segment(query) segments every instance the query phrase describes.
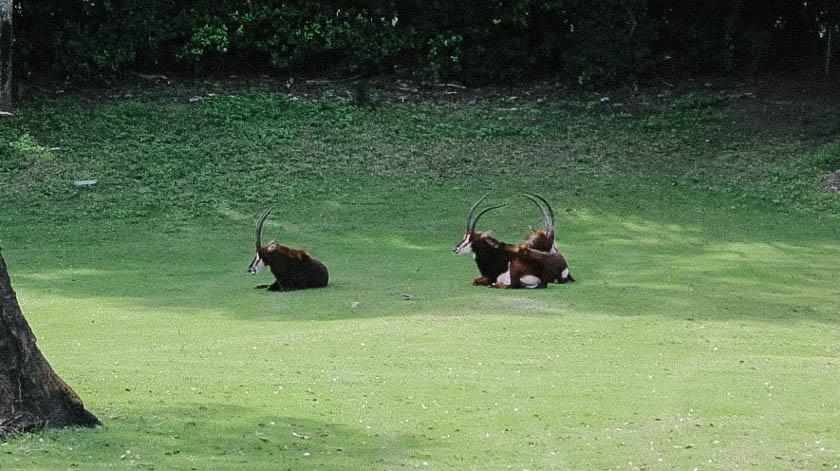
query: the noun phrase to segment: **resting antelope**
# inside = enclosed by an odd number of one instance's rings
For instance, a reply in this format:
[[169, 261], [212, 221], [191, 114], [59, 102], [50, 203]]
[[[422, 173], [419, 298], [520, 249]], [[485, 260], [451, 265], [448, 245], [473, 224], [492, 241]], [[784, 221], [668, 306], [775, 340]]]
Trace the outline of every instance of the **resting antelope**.
[[467, 218], [467, 225], [465, 237], [454, 249], [455, 254], [473, 252], [480, 272], [482, 276], [474, 280], [472, 284], [505, 288], [545, 288], [549, 282], [563, 283], [574, 280], [569, 271], [568, 266], [563, 256], [557, 252], [554, 246], [554, 216], [549, 204], [540, 196], [533, 194], [522, 195], [534, 202], [542, 210], [545, 220], [545, 230], [532, 230], [532, 234], [518, 246], [503, 243], [491, 237], [491, 231], [477, 232], [474, 228], [479, 217], [489, 211], [497, 208], [502, 205], [493, 206], [483, 209], [474, 220], [472, 218], [476, 208], [487, 195], [478, 200], [471, 208]]
[[540, 210], [543, 214], [544, 218], [544, 229], [539, 230], [531, 227], [532, 233], [519, 245], [537, 250], [547, 252], [556, 253], [557, 251], [555, 244], [554, 214], [548, 202], [540, 196], [534, 193], [525, 193], [520, 195], [532, 201]]
[[475, 211], [481, 202], [486, 198], [486, 194], [473, 204], [467, 216], [465, 236], [452, 252], [456, 254], [473, 253], [481, 276], [472, 281], [474, 286], [490, 286], [497, 282], [498, 277], [508, 271], [510, 260], [506, 247], [515, 248], [515, 246], [503, 243], [491, 237], [493, 231], [475, 231], [475, 227], [480, 217], [486, 213], [503, 205], [490, 206], [482, 209], [474, 219]]
[[550, 283], [560, 283], [573, 282], [576, 280], [571, 275], [566, 260], [560, 253], [539, 251], [522, 246], [511, 248], [507, 246], [502, 248], [510, 259], [509, 270], [501, 276], [493, 286], [497, 288], [545, 288]]
[[249, 272], [255, 275], [268, 265], [276, 280], [270, 285], [260, 285], [255, 288], [266, 288], [270, 291], [290, 291], [300, 289], [323, 287], [328, 284], [328, 271], [324, 264], [311, 256], [308, 252], [291, 248], [277, 244], [275, 240], [271, 240], [266, 246], [261, 245], [261, 233], [264, 222], [273, 207], [271, 207], [262, 213], [258, 220], [256, 228], [256, 256], [249, 267]]
[[555, 237], [554, 214], [549, 203], [539, 195], [532, 193], [526, 193], [522, 196], [534, 202], [544, 215], [544, 230], [538, 230], [531, 228], [532, 234], [514, 250], [503, 246], [511, 261], [507, 277], [503, 277], [493, 286], [501, 288], [544, 288], [549, 283], [563, 283], [576, 281], [571, 275], [566, 260], [557, 250], [555, 244]]

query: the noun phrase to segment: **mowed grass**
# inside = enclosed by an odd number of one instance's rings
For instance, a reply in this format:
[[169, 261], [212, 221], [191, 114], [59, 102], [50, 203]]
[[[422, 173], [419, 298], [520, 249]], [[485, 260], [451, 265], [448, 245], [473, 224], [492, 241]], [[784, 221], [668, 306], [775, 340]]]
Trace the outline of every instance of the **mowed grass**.
[[[0, 469], [530, 469], [836, 469], [840, 464], [840, 412], [835, 395], [840, 386], [838, 197], [818, 190], [816, 177], [839, 153], [830, 133], [775, 135], [739, 131], [728, 111], [692, 96], [633, 110], [573, 102], [469, 107], [444, 104], [358, 108], [338, 99], [297, 103], [277, 94], [255, 93], [216, 96], [192, 105], [169, 97], [91, 102], [75, 97], [25, 104], [5, 130], [13, 149], [0, 169], [0, 244], [25, 315], [47, 359], [105, 425], [102, 429], [33, 432], [0, 440]], [[543, 218], [519, 192], [537, 191], [557, 210], [558, 245], [579, 282], [536, 291], [490, 290], [469, 285], [478, 272], [469, 256], [452, 256], [470, 204], [489, 190], [488, 203], [509, 202], [479, 223], [507, 242], [519, 240]], [[330, 267], [331, 285], [323, 289], [278, 294], [252, 289], [272, 276], [248, 274], [256, 215], [271, 203], [276, 205], [262, 237], [309, 250]], [[75, 187], [73, 179], [98, 178], [94, 187]]]

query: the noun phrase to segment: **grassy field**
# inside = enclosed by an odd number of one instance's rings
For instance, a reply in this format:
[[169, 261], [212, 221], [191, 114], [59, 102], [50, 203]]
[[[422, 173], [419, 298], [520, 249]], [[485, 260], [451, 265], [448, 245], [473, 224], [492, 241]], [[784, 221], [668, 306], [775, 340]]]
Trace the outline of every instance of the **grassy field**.
[[[838, 469], [840, 465], [840, 309], [840, 198], [818, 187], [819, 174], [840, 169], [840, 121], [833, 107], [813, 126], [761, 126], [740, 111], [746, 99], [723, 89], [667, 94], [641, 92], [626, 99], [487, 99], [474, 106], [449, 102], [355, 104], [333, 92], [313, 101], [265, 91], [230, 91], [219, 88], [190, 101], [187, 95], [153, 93], [99, 98], [69, 94], [27, 101], [0, 128], [0, 243], [23, 311], [47, 359], [102, 421], [103, 429], [46, 431], [0, 439], [0, 469], [198, 469], [332, 470], [336, 469], [579, 470]], [[489, 190], [488, 203], [509, 202], [478, 224], [509, 243], [522, 239], [543, 218], [519, 193], [532, 190], [545, 196], [557, 210], [558, 244], [578, 282], [535, 291], [494, 290], [470, 286], [478, 271], [469, 256], [453, 256], [470, 204]], [[269, 204], [276, 204], [262, 237], [308, 250], [331, 269], [328, 289], [270, 294], [253, 286], [271, 281], [271, 274], [248, 275], [256, 216]], [[97, 179], [94, 186], [74, 186], [81, 179]]]

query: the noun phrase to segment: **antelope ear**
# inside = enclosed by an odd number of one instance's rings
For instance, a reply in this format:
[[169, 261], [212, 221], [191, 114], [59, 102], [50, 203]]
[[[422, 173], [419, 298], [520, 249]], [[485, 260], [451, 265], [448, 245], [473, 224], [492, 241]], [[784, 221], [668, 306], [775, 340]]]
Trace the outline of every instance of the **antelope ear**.
[[535, 227], [529, 225], [530, 230], [534, 233], [536, 233], [538, 230], [534, 228]]
[[271, 240], [268, 245], [267, 251], [270, 252], [274, 251], [276, 248], [277, 247], [276, 240]]
[[491, 236], [493, 232], [492, 230], [489, 230], [482, 232], [480, 238], [481, 239], [487, 238]]

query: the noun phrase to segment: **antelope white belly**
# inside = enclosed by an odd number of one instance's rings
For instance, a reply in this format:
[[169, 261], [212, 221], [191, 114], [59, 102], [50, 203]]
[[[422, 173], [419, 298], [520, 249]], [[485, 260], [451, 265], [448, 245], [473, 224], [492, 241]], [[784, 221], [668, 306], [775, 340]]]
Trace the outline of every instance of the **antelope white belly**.
[[496, 284], [499, 284], [510, 285], [510, 269], [508, 269], [508, 270], [497, 277]]
[[529, 289], [536, 288], [539, 286], [541, 280], [537, 277], [532, 275], [526, 275], [520, 278], [520, 282], [524, 287]]

